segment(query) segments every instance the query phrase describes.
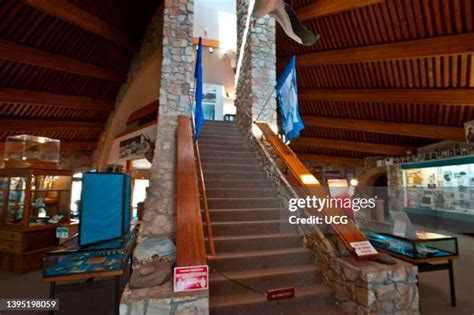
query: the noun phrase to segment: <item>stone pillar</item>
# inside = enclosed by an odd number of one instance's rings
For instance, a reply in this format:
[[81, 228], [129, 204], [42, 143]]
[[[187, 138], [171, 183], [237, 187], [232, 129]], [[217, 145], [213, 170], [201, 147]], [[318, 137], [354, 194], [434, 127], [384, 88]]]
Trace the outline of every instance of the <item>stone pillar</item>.
[[[237, 112], [237, 122], [246, 131], [250, 133], [252, 121], [257, 119], [265, 121], [272, 125], [276, 125], [277, 118], [276, 109], [276, 101], [274, 90], [276, 83], [276, 47], [275, 40], [276, 30], [275, 21], [268, 17], [258, 20], [256, 26], [251, 25], [244, 51], [244, 55], [239, 78], [238, 77], [236, 102]], [[237, 0], [237, 18], [238, 54], [240, 54], [241, 47], [244, 43], [243, 39], [248, 13], [248, 0]], [[265, 103], [272, 93], [274, 93], [266, 106]]]
[[151, 177], [146, 202], [146, 209], [141, 230], [141, 236], [162, 235], [175, 239], [175, 217], [176, 213], [175, 202], [175, 182], [176, 171], [175, 167], [177, 118], [178, 115], [191, 115], [191, 108], [189, 94], [190, 88], [193, 82], [193, 44], [192, 40], [194, 19], [194, 0], [166, 0], [164, 9], [163, 44], [163, 56], [160, 95], [160, 102], [156, 146], [151, 172]]

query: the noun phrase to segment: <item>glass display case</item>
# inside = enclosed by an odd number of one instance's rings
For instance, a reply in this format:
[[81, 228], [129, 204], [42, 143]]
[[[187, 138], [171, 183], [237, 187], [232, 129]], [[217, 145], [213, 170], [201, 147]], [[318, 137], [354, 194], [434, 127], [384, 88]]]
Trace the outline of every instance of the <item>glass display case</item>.
[[19, 135], [15, 136], [11, 136], [6, 139], [4, 159], [6, 161], [37, 161], [54, 163], [58, 163], [60, 154], [60, 141], [53, 139], [28, 135]]
[[385, 233], [373, 232], [367, 232], [365, 233], [368, 240], [379, 250], [385, 251], [406, 261], [409, 261], [413, 263], [418, 263], [423, 261], [444, 260], [456, 258], [459, 256], [457, 239], [458, 238], [429, 232], [416, 232], [416, 238], [403, 237]]
[[29, 168], [9, 168], [0, 170], [0, 269], [6, 269], [20, 273], [42, 268], [42, 256], [45, 251], [57, 246], [56, 227], [60, 224], [65, 224], [69, 222], [71, 216], [70, 207], [72, 176], [72, 171], [53, 169]]
[[94, 273], [113, 272], [118, 272], [124, 270], [129, 263], [129, 259], [136, 241], [136, 232], [133, 230], [124, 237], [87, 246], [78, 246], [77, 237], [70, 240], [57, 249], [46, 253], [44, 259], [43, 278], [60, 277], [83, 274], [89, 276]]

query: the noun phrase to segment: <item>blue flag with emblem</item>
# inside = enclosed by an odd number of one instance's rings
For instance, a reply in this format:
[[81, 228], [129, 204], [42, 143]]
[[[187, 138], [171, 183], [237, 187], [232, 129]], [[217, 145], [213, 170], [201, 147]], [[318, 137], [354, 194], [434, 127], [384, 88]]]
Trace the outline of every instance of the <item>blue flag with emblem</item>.
[[301, 130], [305, 128], [299, 112], [298, 98], [296, 76], [296, 57], [293, 56], [280, 77], [276, 86], [277, 98], [282, 121], [282, 125], [286, 141], [290, 141], [300, 135]]
[[199, 37], [199, 41], [196, 61], [195, 76], [195, 80], [196, 84], [195, 89], [195, 113], [194, 117], [195, 121], [195, 142], [199, 139], [201, 128], [205, 124], [205, 120], [202, 106], [203, 90], [203, 81], [202, 58], [202, 39]]

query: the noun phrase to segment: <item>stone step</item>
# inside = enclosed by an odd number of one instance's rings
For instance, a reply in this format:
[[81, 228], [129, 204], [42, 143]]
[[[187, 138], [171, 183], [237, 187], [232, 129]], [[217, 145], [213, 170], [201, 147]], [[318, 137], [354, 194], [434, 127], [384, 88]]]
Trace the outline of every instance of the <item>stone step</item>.
[[208, 198], [260, 198], [271, 197], [276, 198], [277, 196], [273, 188], [238, 188], [240, 189], [232, 188], [207, 188], [206, 190]]
[[[211, 222], [214, 236], [233, 235], [265, 234], [272, 233], [278, 233], [288, 231], [288, 221], [279, 220], [275, 220], [255, 221], [237, 221], [215, 222]], [[203, 231], [207, 232], [206, 227]]]
[[207, 189], [219, 188], [232, 189], [248, 188], [251, 189], [260, 189], [271, 188], [272, 186], [271, 182], [267, 179], [239, 179], [241, 180], [233, 179], [210, 179], [205, 176], [205, 184]]
[[[218, 253], [222, 252], [241, 251], [244, 249], [251, 251], [258, 250], [281, 249], [287, 248], [302, 247], [303, 245], [303, 235], [291, 233], [286, 234], [274, 233], [270, 234], [244, 235], [222, 236], [213, 237], [215, 249]], [[206, 243], [208, 246], [208, 240], [206, 237]]]
[[220, 272], [251, 270], [292, 266], [297, 265], [307, 265], [312, 264], [313, 261], [311, 252], [307, 249], [300, 247], [299, 248], [279, 249], [266, 250], [233, 252], [217, 253], [209, 263], [212, 268]]
[[204, 178], [206, 183], [208, 180], [225, 179], [229, 179], [233, 180], [240, 179], [250, 179], [254, 180], [258, 179], [262, 180], [267, 179], [267, 175], [266, 173], [262, 171], [258, 172], [253, 172], [233, 171], [208, 171], [204, 172]]
[[279, 208], [282, 206], [280, 200], [277, 198], [259, 197], [261, 198], [207, 198], [208, 205], [209, 209], [242, 209], [265, 208]]
[[237, 151], [231, 152], [224, 150], [210, 150], [207, 148], [200, 148], [201, 150], [200, 152], [202, 160], [207, 160], [207, 158], [225, 158], [229, 157], [234, 158], [245, 158], [252, 159], [256, 160], [257, 158], [254, 152], [248, 150], [244, 151]]
[[261, 172], [262, 170], [262, 166], [254, 163], [250, 165], [241, 164], [221, 163], [213, 163], [203, 162], [203, 170], [206, 174], [207, 171], [217, 171], [250, 172]]
[[308, 265], [298, 265], [283, 267], [261, 269], [237, 271], [231, 271], [221, 272], [218, 270], [211, 269], [210, 281], [209, 285], [210, 289], [210, 295], [214, 297], [224, 295], [243, 293], [248, 293], [249, 287], [257, 291], [265, 291], [271, 289], [289, 287], [300, 287], [313, 284], [321, 280], [321, 275], [315, 265], [310, 264]]
[[278, 220], [282, 219], [281, 214], [283, 210], [278, 208], [258, 208], [256, 209], [213, 209], [209, 210], [211, 218], [211, 222], [246, 221], [257, 221], [274, 220]]
[[328, 287], [322, 284], [308, 286], [295, 289], [295, 298], [277, 301], [268, 302], [265, 295], [254, 292], [250, 292], [245, 294], [237, 294], [217, 296], [215, 297], [211, 296], [210, 301], [210, 315], [241, 315], [245, 314], [252, 315], [298, 315], [302, 314], [341, 315], [345, 312], [333, 305], [332, 290]]

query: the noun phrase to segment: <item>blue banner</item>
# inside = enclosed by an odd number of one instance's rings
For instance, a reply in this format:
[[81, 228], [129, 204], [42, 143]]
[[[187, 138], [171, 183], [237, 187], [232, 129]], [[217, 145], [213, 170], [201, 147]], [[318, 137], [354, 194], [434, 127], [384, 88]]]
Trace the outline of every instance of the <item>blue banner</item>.
[[286, 141], [290, 141], [300, 135], [301, 130], [305, 128], [299, 112], [298, 98], [296, 76], [296, 57], [293, 56], [278, 81], [276, 88], [279, 111], [282, 119], [282, 125], [284, 132]]
[[195, 141], [199, 140], [200, 132], [202, 127], [205, 123], [204, 115], [202, 106], [203, 90], [203, 81], [202, 58], [202, 39], [199, 37], [199, 41], [196, 61], [195, 76], [196, 83], [195, 92]]

